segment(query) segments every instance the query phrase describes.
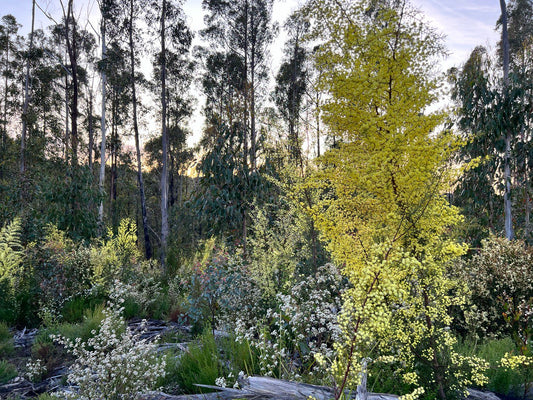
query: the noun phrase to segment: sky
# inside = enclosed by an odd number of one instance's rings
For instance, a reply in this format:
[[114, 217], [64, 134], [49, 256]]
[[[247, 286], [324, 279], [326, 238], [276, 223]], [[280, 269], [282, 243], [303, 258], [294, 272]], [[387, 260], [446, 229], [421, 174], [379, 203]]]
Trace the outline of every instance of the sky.
[[[500, 13], [499, 1], [495, 0], [411, 0], [412, 4], [422, 12], [427, 22], [445, 36], [445, 43], [449, 56], [442, 60], [440, 66], [442, 72], [453, 66], [459, 66], [466, 61], [471, 51], [478, 45], [484, 45], [494, 49], [500, 35], [495, 29], [495, 25]], [[22, 26], [20, 33], [25, 35], [31, 28], [31, 10], [32, 0], [0, 0], [0, 16], [7, 14], [13, 14]], [[202, 0], [185, 0], [183, 5], [190, 27], [196, 32], [204, 27], [203, 19]], [[99, 14], [96, 0], [74, 0], [75, 8], [81, 20], [86, 19], [90, 14], [94, 28], [98, 29], [97, 23]], [[301, 0], [274, 0], [273, 19], [282, 25], [284, 21], [298, 6]], [[281, 33], [275, 40], [271, 49], [271, 76], [274, 76], [281, 61], [283, 45], [285, 38]], [[62, 14], [60, 0], [37, 0], [37, 4], [50, 15], [59, 20]], [[188, 144], [192, 144], [198, 140], [202, 125], [201, 108], [201, 100], [190, 124], [194, 134]], [[45, 28], [51, 24], [50, 20], [45, 16], [41, 10], [36, 9], [36, 28]], [[197, 38], [194, 44], [198, 44]], [[91, 30], [90, 25], [87, 29]]]

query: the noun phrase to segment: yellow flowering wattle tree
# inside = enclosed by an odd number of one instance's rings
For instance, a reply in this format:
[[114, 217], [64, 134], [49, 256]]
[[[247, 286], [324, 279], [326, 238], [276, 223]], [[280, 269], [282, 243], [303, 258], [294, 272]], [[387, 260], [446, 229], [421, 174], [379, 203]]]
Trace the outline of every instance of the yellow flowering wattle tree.
[[458, 144], [455, 136], [439, 128], [445, 123], [446, 113], [428, 109], [437, 100], [442, 87], [433, 67], [443, 52], [441, 38], [405, 0], [311, 0], [305, 11], [312, 22], [311, 41], [319, 42], [314, 61], [323, 74], [322, 89], [328, 94], [323, 109], [324, 121], [340, 140], [340, 144], [320, 158], [318, 171], [312, 175], [305, 185], [319, 191], [321, 200], [310, 210], [334, 258], [340, 263], [353, 286], [346, 294], [340, 320], [343, 331], [343, 341], [337, 344], [337, 356], [331, 368], [337, 384], [337, 399], [342, 396], [346, 388], [358, 385], [362, 361], [372, 349], [403, 372], [402, 378], [414, 388], [408, 397], [420, 395], [445, 399], [463, 395], [466, 385], [484, 382], [484, 363], [480, 360], [463, 357], [453, 351], [454, 338], [449, 328], [451, 323], [450, 308], [464, 304], [463, 287], [447, 276], [447, 263], [464, 253], [465, 247], [449, 236], [450, 228], [462, 221], [457, 209], [449, 205], [444, 193], [450, 178], [448, 159]]

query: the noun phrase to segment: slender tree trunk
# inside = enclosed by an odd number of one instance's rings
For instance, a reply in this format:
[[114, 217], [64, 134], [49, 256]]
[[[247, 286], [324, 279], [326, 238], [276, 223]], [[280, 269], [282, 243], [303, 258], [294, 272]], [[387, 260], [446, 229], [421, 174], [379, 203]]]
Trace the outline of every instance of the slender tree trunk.
[[176, 199], [175, 178], [176, 173], [175, 170], [175, 161], [172, 153], [172, 149], [169, 149], [169, 160], [170, 164], [169, 183], [169, 201], [171, 209], [172, 207], [175, 203]]
[[68, 78], [68, 74], [65, 74], [65, 135], [64, 154], [65, 164], [68, 165], [69, 161], [69, 146], [70, 141], [69, 118], [69, 101]]
[[7, 124], [8, 116], [7, 118], [8, 96], [9, 91], [8, 86], [8, 81], [9, 59], [9, 53], [10, 49], [9, 42], [9, 34], [7, 34], [6, 47], [5, 66], [4, 73], [5, 71], [4, 90], [4, 95], [3, 130], [3, 140], [4, 148], [7, 144]]
[[[510, 161], [511, 145], [512, 137], [510, 127], [505, 125], [505, 145], [504, 168], [504, 179], [505, 183], [504, 200], [505, 230], [505, 235], [508, 240], [512, 240], [514, 236], [512, 221], [511, 184]], [[500, 0], [500, 4], [502, 16], [502, 33], [503, 55], [503, 71], [504, 73], [503, 86], [504, 95], [507, 99], [508, 93], [509, 55], [509, 43], [507, 27], [507, 13], [505, 0]], [[506, 125], [509, 123], [505, 121]]]
[[25, 82], [24, 89], [24, 100], [22, 116], [22, 132], [21, 137], [20, 160], [20, 169], [21, 179], [23, 183], [25, 179], [26, 164], [25, 155], [26, 150], [27, 130], [28, 115], [29, 97], [29, 88], [30, 60], [32, 56], [33, 48], [34, 31], [35, 11], [35, 0], [32, 0], [32, 19], [30, 35], [30, 42], [26, 64]]
[[162, 127], [162, 163], [161, 186], [161, 264], [164, 271], [166, 267], [166, 262], [167, 240], [169, 231], [168, 222], [168, 137], [166, 120], [167, 114], [166, 89], [166, 55], [165, 36], [166, 0], [162, 0], [161, 29], [161, 91], [162, 113], [161, 119]]
[[101, 111], [101, 137], [99, 183], [99, 187], [101, 199], [99, 206], [98, 215], [100, 233], [103, 234], [104, 230], [103, 220], [104, 214], [104, 198], [103, 194], [104, 190], [105, 174], [105, 168], [106, 160], [105, 156], [106, 150], [106, 87], [107, 83], [106, 70], [106, 41], [105, 37], [106, 29], [106, 22], [104, 17], [102, 14], [101, 29], [101, 35], [102, 45], [101, 54], [103, 63], [101, 71], [102, 98]]
[[254, 14], [253, 2], [252, 7], [250, 14], [250, 22], [251, 36], [250, 40], [251, 44], [250, 54], [251, 58], [250, 63], [250, 77], [251, 75], [250, 84], [250, 119], [251, 127], [250, 131], [251, 153], [250, 157], [251, 161], [251, 171], [254, 172], [256, 168], [256, 132], [255, 99], [255, 74], [256, 62], [255, 58], [256, 48], [256, 36], [253, 35], [254, 27]]
[[142, 172], [141, 155], [137, 114], [137, 103], [135, 77], [135, 60], [133, 36], [134, 1], [135, 0], [130, 0], [130, 14], [128, 30], [129, 36], [130, 58], [131, 83], [132, 95], [133, 121], [134, 133], [136, 150], [137, 168], [137, 176], [140, 195], [142, 219], [143, 223], [143, 230], [145, 246], [145, 255], [148, 260], [152, 257], [152, 249], [150, 241], [149, 234], [144, 187]]
[[[78, 59], [78, 55], [76, 39], [76, 23], [74, 17], [73, 4], [73, 0], [69, 0], [65, 22], [65, 33], [68, 55], [71, 67], [72, 89], [71, 110], [70, 108], [71, 120], [71, 137], [72, 159], [72, 166], [77, 168], [78, 162], [78, 157], [77, 153], [78, 145], [78, 126], [77, 122], [78, 116], [78, 97], [79, 93], [78, 71], [78, 67], [77, 63]], [[69, 25], [72, 24], [72, 41], [69, 34]]]
[[321, 153], [320, 148], [320, 109], [319, 111], [320, 103], [319, 94], [317, 90], [316, 99], [316, 128], [317, 148], [317, 157], [320, 157]]
[[94, 139], [93, 120], [92, 118], [93, 114], [92, 110], [93, 106], [93, 95], [92, 90], [89, 90], [88, 109], [88, 132], [89, 138], [88, 149], [89, 147], [88, 158], [89, 168], [92, 174], [93, 165], [93, 161]]
[[243, 73], [244, 87], [244, 108], [243, 151], [244, 182], [242, 213], [242, 241], [244, 257], [247, 257], [247, 214], [246, 203], [248, 179], [248, 116], [249, 114], [248, 105], [248, 43], [249, 39], [248, 34], [248, 30], [249, 2], [246, 0], [245, 5], [245, 28], [244, 51], [244, 69]]

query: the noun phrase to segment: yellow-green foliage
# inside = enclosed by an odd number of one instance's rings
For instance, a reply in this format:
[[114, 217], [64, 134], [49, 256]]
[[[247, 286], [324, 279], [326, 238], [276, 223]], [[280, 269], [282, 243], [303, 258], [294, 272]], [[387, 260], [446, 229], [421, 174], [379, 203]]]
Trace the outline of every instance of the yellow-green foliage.
[[306, 184], [322, 192], [322, 199], [311, 211], [332, 255], [343, 267], [354, 288], [347, 291], [340, 321], [345, 341], [337, 346], [338, 356], [331, 368], [341, 388], [358, 383], [358, 366], [371, 349], [376, 347], [384, 354], [394, 354], [393, 360], [404, 372], [404, 379], [413, 385], [414, 393], [445, 397], [461, 395], [466, 384], [484, 381], [482, 371], [485, 366], [481, 361], [462, 357], [453, 352], [454, 339], [448, 329], [452, 319], [448, 313], [449, 307], [464, 304], [462, 288], [454, 281], [447, 278], [446, 269], [448, 262], [464, 253], [465, 248], [447, 236], [449, 228], [462, 221], [458, 211], [449, 205], [443, 194], [448, 182], [447, 159], [457, 146], [453, 135], [437, 130], [447, 116], [442, 112], [428, 112], [427, 108], [437, 99], [440, 84], [431, 68], [442, 49], [438, 35], [404, 2], [362, 0], [358, 1], [312, 0], [306, 12], [314, 17], [313, 39], [324, 41], [314, 57], [317, 68], [323, 71], [322, 89], [328, 93], [328, 100], [323, 108], [325, 123], [342, 140], [338, 147], [327, 152], [320, 160], [320, 168]]
[[17, 217], [11, 223], [4, 226], [0, 231], [0, 280], [8, 279], [12, 284], [18, 269], [21, 264], [23, 257], [22, 246], [20, 242], [21, 226], [20, 221]]
[[91, 250], [91, 259], [93, 266], [93, 276], [92, 280], [94, 284], [108, 284], [119, 278], [141, 259], [141, 254], [136, 243], [137, 238], [136, 233], [136, 224], [129, 219], [123, 219], [120, 223], [116, 236], [111, 229], [108, 229], [107, 238], [103, 240], [100, 246], [93, 246]]

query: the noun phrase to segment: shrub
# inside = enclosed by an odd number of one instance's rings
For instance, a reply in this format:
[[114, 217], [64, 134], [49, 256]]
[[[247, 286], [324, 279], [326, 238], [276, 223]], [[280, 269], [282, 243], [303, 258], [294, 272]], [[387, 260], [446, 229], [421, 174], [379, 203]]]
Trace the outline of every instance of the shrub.
[[16, 218], [11, 223], [4, 226], [0, 229], [0, 321], [4, 321], [12, 323], [16, 321], [19, 311], [18, 296], [23, 292], [21, 282], [22, 284], [23, 272], [22, 263], [24, 256], [23, 249], [20, 241], [21, 231], [20, 219]]
[[160, 382], [168, 386], [171, 383], [175, 384], [186, 393], [195, 393], [199, 392], [199, 388], [194, 385], [198, 383], [214, 385], [216, 378], [222, 374], [222, 370], [214, 337], [209, 329], [206, 329], [196, 343], [189, 344], [187, 352], [177, 359], [175, 355], [167, 355], [167, 359], [174, 357], [167, 370], [167, 376]]
[[123, 219], [120, 224], [116, 235], [112, 230], [108, 229], [106, 240], [100, 241], [99, 246], [92, 246], [90, 258], [93, 265], [93, 275], [91, 278], [93, 284], [99, 284], [107, 287], [116, 280], [127, 281], [132, 271], [132, 267], [140, 262], [141, 258], [141, 254], [137, 246], [136, 224], [129, 219]]
[[188, 316], [197, 326], [203, 326], [204, 320], [208, 322], [214, 330], [219, 323], [224, 322], [232, 327], [237, 314], [255, 314], [254, 309], [261, 297], [256, 285], [249, 277], [248, 268], [238, 256], [231, 257], [225, 252], [217, 252], [203, 265], [197, 265], [190, 279], [189, 288], [189, 305]]
[[507, 368], [502, 368], [501, 360], [507, 354], [513, 351], [515, 346], [511, 338], [506, 337], [499, 339], [490, 338], [480, 341], [472, 338], [468, 338], [458, 343], [456, 347], [459, 353], [468, 356], [477, 356], [487, 361], [491, 366], [487, 371], [488, 382], [486, 388], [491, 391], [506, 395], [518, 395], [515, 390], [522, 382], [522, 378], [518, 371]]
[[88, 341], [97, 331], [101, 323], [105, 316], [103, 304], [93, 310], [85, 310], [85, 314], [82, 322], [77, 324], [67, 323], [60, 324], [57, 328], [60, 335], [72, 341], [79, 340], [82, 342]]
[[14, 285], [19, 272], [18, 270], [23, 258], [22, 246], [20, 241], [21, 229], [20, 219], [15, 219], [9, 224], [4, 226], [0, 231], [0, 281], [5, 279], [10, 281], [11, 285]]
[[121, 285], [126, 294], [124, 306], [125, 308], [125, 317], [130, 318], [136, 316], [146, 318], [164, 319], [168, 314], [171, 304], [166, 292], [157, 278], [153, 276], [140, 276], [134, 283]]
[[47, 372], [47, 368], [41, 359], [37, 359], [28, 361], [26, 365], [26, 373], [25, 375], [28, 380], [35, 383], [42, 381]]
[[531, 247], [525, 246], [524, 242], [519, 240], [509, 241], [504, 238], [493, 237], [482, 241], [482, 248], [468, 260], [460, 260], [456, 266], [455, 272], [461, 280], [466, 282], [471, 292], [471, 301], [475, 305], [470, 312], [465, 315], [469, 331], [474, 330], [483, 336], [487, 335], [506, 336], [511, 333], [509, 327], [505, 322], [503, 316], [505, 309], [504, 304], [507, 302], [511, 308], [516, 309], [524, 302], [533, 297], [533, 251]]
[[67, 351], [76, 358], [67, 379], [70, 383], [79, 387], [78, 393], [65, 392], [60, 394], [68, 398], [87, 400], [97, 398], [104, 398], [108, 400], [131, 398], [136, 396], [153, 388], [159, 378], [165, 374], [165, 360], [158, 359], [155, 349], [155, 345], [137, 337], [125, 327], [125, 321], [122, 315], [123, 310], [124, 292], [115, 289], [111, 294], [111, 300], [108, 306], [103, 312], [105, 316], [95, 336], [89, 339], [85, 343], [78, 339], [74, 341], [59, 335], [54, 336], [54, 340], [66, 347]]
[[12, 364], [4, 360], [0, 360], [0, 384], [2, 384], [6, 383], [18, 375], [16, 367]]
[[4, 322], [0, 322], [0, 357], [7, 356], [14, 352], [13, 337], [8, 327]]
[[262, 374], [279, 376], [285, 378], [298, 378], [300, 374], [305, 373], [318, 374], [324, 376], [326, 372], [322, 365], [315, 362], [316, 357], [332, 359], [334, 354], [333, 343], [339, 340], [340, 334], [340, 328], [337, 322], [337, 314], [341, 308], [342, 296], [346, 283], [335, 266], [330, 264], [318, 268], [316, 275], [307, 277], [301, 275], [287, 295], [278, 294], [276, 308], [267, 310], [266, 317], [263, 321], [241, 317], [236, 324], [236, 331], [238, 340], [249, 340], [251, 346], [259, 355], [259, 367]]

